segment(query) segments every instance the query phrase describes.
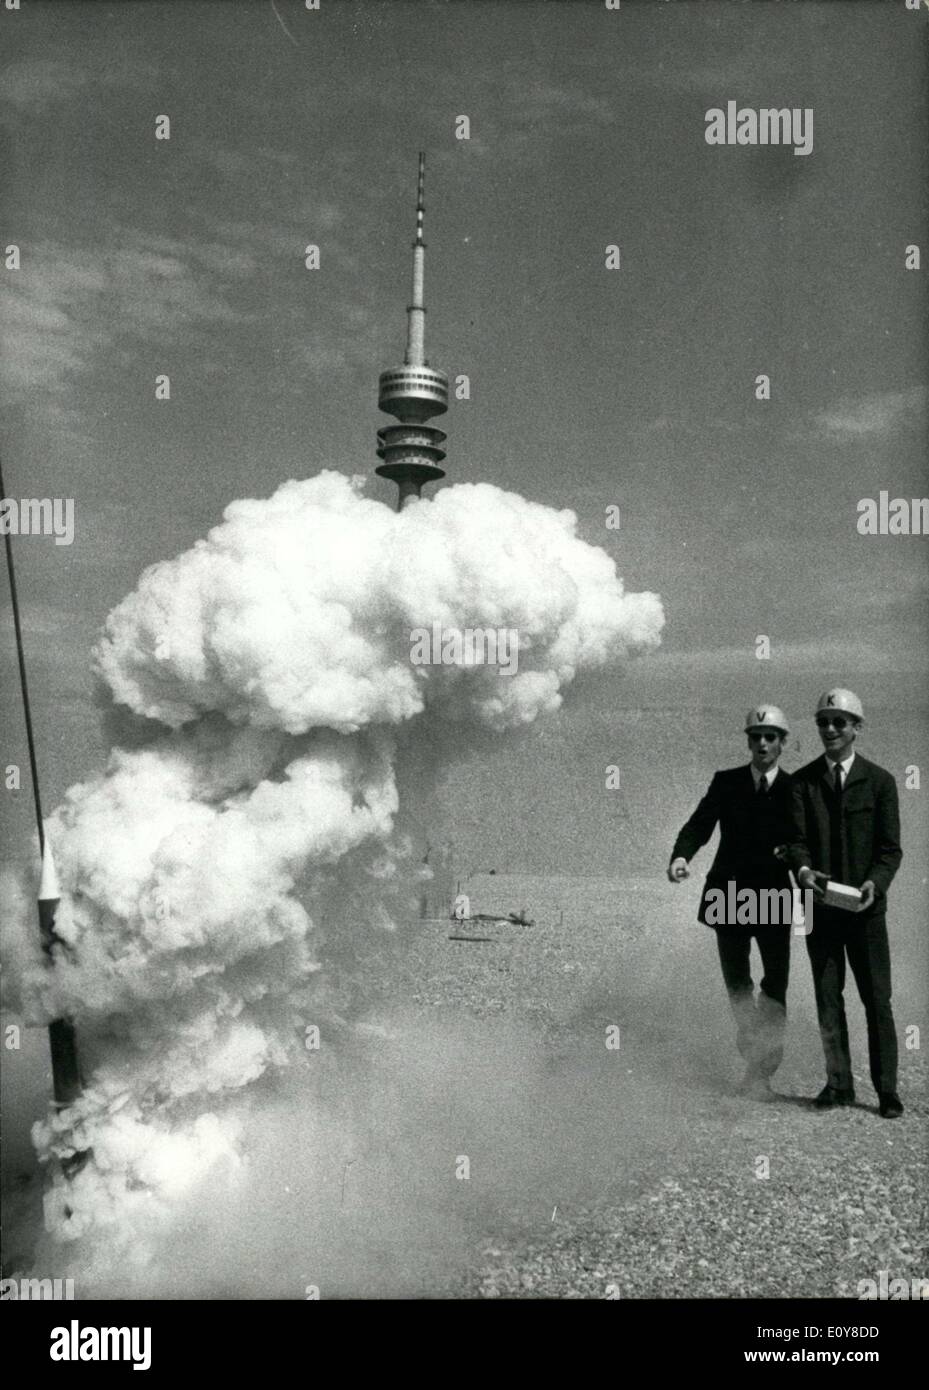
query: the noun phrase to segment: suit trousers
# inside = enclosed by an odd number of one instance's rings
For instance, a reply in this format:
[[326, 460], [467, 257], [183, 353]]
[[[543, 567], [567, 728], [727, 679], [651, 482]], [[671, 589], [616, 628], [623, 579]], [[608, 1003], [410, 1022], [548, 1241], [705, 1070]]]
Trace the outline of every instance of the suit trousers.
[[897, 1091], [897, 1039], [891, 1005], [891, 966], [885, 913], [865, 916], [817, 906], [814, 910], [813, 929], [806, 941], [812, 970], [820, 1031], [824, 1048], [828, 1084], [846, 1090], [853, 1086], [844, 998], [845, 962], [849, 963], [866, 1013], [870, 1074], [877, 1093]]
[[[781, 926], [754, 928], [721, 925], [715, 929], [722, 972], [736, 1024], [738, 1049], [752, 1073], [765, 1077], [773, 1075], [783, 1059], [790, 952], [790, 928]], [[764, 972], [756, 1005], [750, 962], [752, 936], [757, 940]]]

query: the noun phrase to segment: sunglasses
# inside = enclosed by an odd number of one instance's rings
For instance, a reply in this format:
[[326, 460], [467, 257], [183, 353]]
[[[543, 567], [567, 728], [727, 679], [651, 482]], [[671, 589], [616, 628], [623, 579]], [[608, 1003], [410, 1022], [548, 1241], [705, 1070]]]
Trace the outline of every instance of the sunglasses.
[[825, 716], [816, 718], [816, 724], [819, 729], [824, 729], [831, 726], [841, 733], [848, 726], [851, 721], [843, 716]]
[[780, 735], [776, 733], [769, 733], [757, 731], [750, 731], [748, 735], [749, 739], [753, 742], [759, 743], [764, 742], [774, 743], [780, 740]]

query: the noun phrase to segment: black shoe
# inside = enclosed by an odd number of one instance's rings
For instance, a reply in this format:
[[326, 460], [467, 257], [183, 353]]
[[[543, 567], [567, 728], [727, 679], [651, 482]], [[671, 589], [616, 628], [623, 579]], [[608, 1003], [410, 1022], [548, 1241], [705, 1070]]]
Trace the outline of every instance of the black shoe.
[[881, 1117], [888, 1118], [898, 1118], [903, 1114], [904, 1108], [898, 1095], [894, 1092], [882, 1092], [879, 1096], [879, 1112]]
[[839, 1106], [849, 1106], [855, 1103], [855, 1093], [853, 1088], [837, 1088], [827, 1084], [817, 1096], [813, 1103], [815, 1107], [824, 1109]]

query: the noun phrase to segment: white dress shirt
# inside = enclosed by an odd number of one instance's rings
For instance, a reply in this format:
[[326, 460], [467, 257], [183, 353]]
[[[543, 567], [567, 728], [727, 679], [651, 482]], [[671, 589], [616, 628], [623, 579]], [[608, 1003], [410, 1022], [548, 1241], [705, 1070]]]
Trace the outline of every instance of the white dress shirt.
[[[854, 749], [847, 757], [839, 763], [841, 784], [843, 789], [851, 767], [855, 758]], [[828, 767], [831, 775], [834, 779], [835, 762], [827, 758]]]
[[759, 771], [753, 763], [749, 763], [750, 768], [756, 792], [757, 792], [762, 776], [767, 782], [769, 792], [777, 773], [778, 769], [776, 764], [770, 768], [763, 772]]

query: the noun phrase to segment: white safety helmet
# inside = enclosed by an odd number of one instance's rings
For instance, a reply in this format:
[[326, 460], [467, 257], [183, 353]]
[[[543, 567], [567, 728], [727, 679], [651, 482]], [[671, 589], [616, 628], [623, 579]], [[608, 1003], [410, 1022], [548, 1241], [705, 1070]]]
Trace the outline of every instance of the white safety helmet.
[[776, 705], [763, 703], [751, 708], [746, 717], [745, 732], [764, 727], [777, 729], [785, 738], [789, 733], [789, 727], [785, 715]]
[[816, 716], [825, 711], [844, 712], [860, 721], [864, 719], [864, 712], [862, 704], [858, 696], [852, 691], [842, 688], [833, 688], [820, 696], [816, 706]]

